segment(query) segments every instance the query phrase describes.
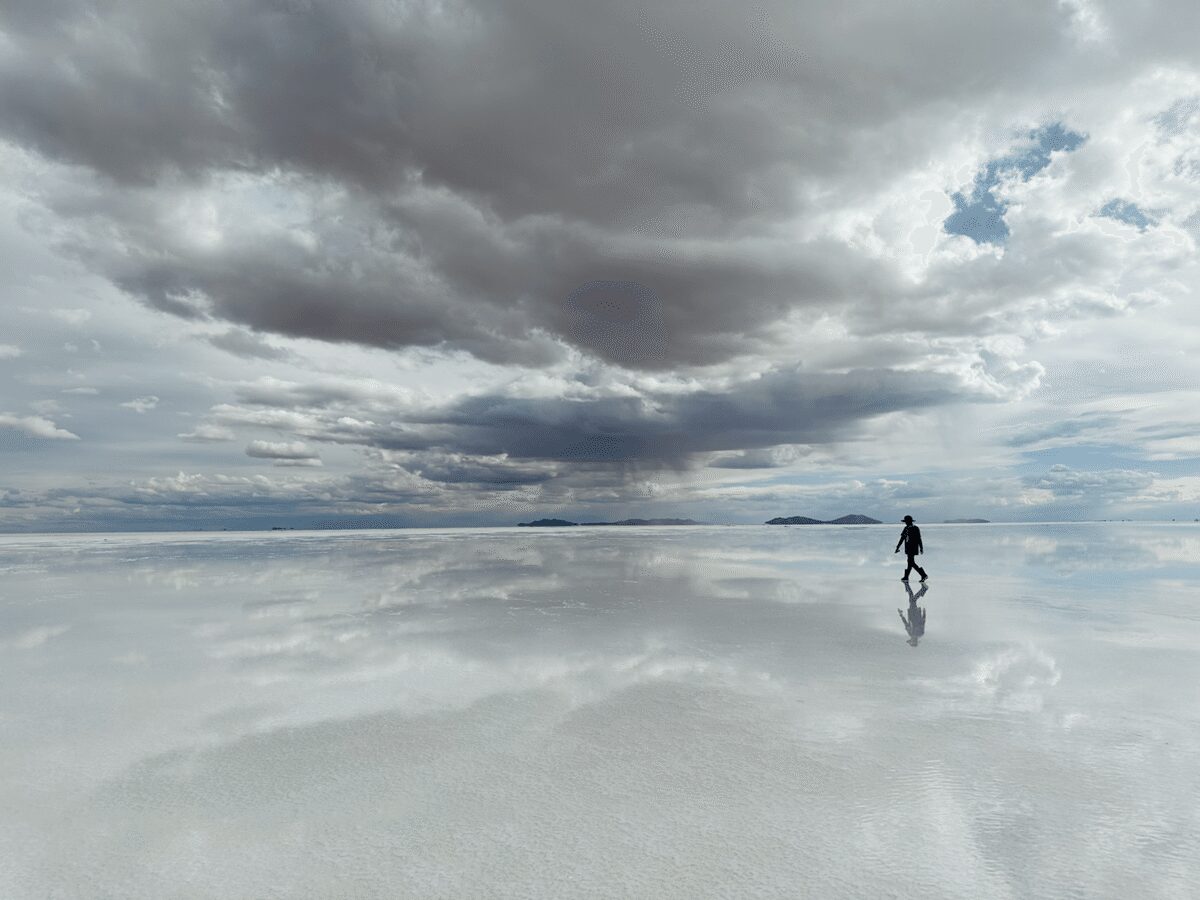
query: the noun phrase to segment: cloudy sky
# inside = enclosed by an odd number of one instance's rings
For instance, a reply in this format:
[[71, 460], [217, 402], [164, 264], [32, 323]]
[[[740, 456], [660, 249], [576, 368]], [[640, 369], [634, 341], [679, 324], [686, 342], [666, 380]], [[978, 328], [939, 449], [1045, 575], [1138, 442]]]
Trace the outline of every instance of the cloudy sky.
[[0, 530], [188, 528], [323, 524], [508, 524], [540, 514], [586, 519], [681, 515], [712, 522], [757, 522], [779, 514], [1012, 520], [1200, 517], [1200, 264], [1200, 6], [1192, 2], [971, 2], [565, 3], [560, 0], [4, 0], [0, 25]]

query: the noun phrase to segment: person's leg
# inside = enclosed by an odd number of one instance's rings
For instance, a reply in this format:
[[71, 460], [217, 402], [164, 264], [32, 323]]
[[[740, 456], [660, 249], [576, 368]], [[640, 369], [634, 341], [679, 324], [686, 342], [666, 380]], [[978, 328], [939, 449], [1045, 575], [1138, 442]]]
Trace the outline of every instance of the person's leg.
[[916, 564], [914, 559], [914, 566], [916, 570], [919, 574], [922, 581], [927, 580], [927, 574], [923, 568]]
[[907, 553], [907, 565], [901, 580], [908, 580], [911, 573], [915, 565], [915, 561], [913, 555]]

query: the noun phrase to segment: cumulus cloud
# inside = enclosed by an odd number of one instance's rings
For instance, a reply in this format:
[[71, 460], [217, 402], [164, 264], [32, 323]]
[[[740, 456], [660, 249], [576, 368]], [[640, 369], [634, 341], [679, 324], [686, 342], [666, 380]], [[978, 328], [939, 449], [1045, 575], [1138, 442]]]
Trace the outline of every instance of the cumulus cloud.
[[79, 440], [79, 436], [58, 426], [53, 422], [41, 416], [18, 416], [8, 413], [0, 413], [0, 427], [13, 428], [19, 430], [32, 437], [47, 439], [66, 440]]
[[5, 359], [12, 359], [21, 356], [22, 352], [21, 348], [10, 344], [0, 344], [0, 360]]

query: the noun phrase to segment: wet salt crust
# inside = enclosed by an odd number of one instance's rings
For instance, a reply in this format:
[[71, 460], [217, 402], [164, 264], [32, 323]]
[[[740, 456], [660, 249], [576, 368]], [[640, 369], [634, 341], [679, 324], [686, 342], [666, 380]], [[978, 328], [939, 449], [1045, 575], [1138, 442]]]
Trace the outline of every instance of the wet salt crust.
[[929, 590], [914, 603], [927, 617], [915, 647], [896, 611], [910, 615], [894, 526], [516, 529], [326, 533], [0, 537], [0, 860], [0, 897], [628, 897], [1195, 898], [1199, 889], [1200, 627], [1195, 588], [1200, 571], [1200, 527], [1124, 525], [924, 526]]

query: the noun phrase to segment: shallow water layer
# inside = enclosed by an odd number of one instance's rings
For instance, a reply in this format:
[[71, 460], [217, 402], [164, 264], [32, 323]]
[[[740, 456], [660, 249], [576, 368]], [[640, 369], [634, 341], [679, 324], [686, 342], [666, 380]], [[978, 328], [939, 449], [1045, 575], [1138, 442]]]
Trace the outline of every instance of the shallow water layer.
[[602, 897], [1189, 898], [1200, 896], [1200, 603], [1200, 525], [1100, 525], [924, 526], [929, 585], [900, 583], [899, 526], [509, 529], [381, 532], [0, 537], [0, 897]]

